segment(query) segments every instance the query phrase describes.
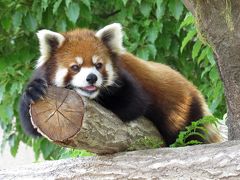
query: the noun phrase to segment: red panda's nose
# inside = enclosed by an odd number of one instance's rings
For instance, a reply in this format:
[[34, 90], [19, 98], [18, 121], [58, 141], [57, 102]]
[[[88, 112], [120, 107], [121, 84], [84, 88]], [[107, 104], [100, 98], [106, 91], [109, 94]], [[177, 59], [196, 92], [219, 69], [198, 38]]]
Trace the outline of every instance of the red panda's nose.
[[88, 75], [86, 79], [86, 81], [90, 84], [94, 84], [97, 80], [97, 76], [94, 74], [92, 73]]

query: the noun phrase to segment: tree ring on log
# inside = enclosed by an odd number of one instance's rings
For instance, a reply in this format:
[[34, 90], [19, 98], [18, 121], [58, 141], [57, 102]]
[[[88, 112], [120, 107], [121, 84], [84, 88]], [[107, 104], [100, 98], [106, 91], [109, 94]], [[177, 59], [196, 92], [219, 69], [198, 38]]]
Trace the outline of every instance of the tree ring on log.
[[84, 112], [84, 104], [82, 99], [75, 91], [63, 88], [51, 86], [48, 87], [46, 95], [35, 103], [31, 105], [30, 110], [30, 114], [32, 118], [32, 123], [38, 130], [41, 134], [45, 136], [49, 139], [53, 141], [64, 141], [72, 137], [78, 133], [81, 129]]

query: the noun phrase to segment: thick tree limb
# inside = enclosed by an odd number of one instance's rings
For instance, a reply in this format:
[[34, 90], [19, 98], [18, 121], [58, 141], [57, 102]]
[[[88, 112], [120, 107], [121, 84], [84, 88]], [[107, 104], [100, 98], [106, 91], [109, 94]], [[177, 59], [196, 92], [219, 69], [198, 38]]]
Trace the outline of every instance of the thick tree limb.
[[240, 15], [239, 11], [240, 7], [240, 1], [232, 0], [213, 0], [209, 1], [197, 0], [184, 0], [184, 3], [190, 11], [193, 11], [196, 18], [196, 24], [200, 32], [202, 37], [208, 42], [213, 49], [215, 53], [217, 58], [216, 62], [223, 82], [228, 109], [228, 123], [229, 133], [228, 138], [231, 140], [236, 139], [240, 139], [240, 123], [239, 119], [240, 115], [240, 49]]
[[149, 141], [153, 141], [160, 146], [162, 142], [160, 134], [154, 125], [148, 120], [143, 117], [129, 123], [124, 122], [118, 118], [111, 112], [102, 107], [93, 101], [88, 99], [82, 98], [73, 91], [68, 89], [53, 87], [49, 87], [47, 94], [44, 98], [44, 100], [40, 100], [31, 107], [32, 121], [41, 134], [57, 144], [73, 148], [85, 149], [98, 154], [106, 154], [119, 152], [128, 150], [132, 150], [154, 148], [148, 144]]
[[6, 170], [0, 170], [0, 179], [155, 179], [218, 179], [240, 179], [240, 170], [239, 166], [240, 162], [240, 141], [230, 141], [221, 144], [199, 145], [180, 148], [164, 148], [152, 150], [146, 150], [122, 153], [106, 156], [100, 156], [63, 160], [53, 161], [34, 164], [18, 168], [14, 168]]

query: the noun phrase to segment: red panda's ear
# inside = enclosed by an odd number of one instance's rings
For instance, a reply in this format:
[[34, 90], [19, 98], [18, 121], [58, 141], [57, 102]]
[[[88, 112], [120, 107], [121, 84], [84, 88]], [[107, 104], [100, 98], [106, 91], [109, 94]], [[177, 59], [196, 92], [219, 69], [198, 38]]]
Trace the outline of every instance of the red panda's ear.
[[46, 30], [44, 29], [37, 32], [37, 36], [39, 40], [40, 51], [41, 55], [37, 62], [36, 68], [37, 67], [39, 67], [43, 65], [49, 58], [52, 52], [58, 48], [62, 45], [65, 39], [65, 38], [62, 34], [48, 30]]
[[101, 40], [102, 40], [105, 45], [113, 52], [118, 53], [123, 53], [125, 51], [123, 45], [122, 46], [123, 37], [122, 28], [121, 24], [117, 23], [113, 23], [113, 24], [108, 25], [96, 32], [96, 37], [97, 37]]

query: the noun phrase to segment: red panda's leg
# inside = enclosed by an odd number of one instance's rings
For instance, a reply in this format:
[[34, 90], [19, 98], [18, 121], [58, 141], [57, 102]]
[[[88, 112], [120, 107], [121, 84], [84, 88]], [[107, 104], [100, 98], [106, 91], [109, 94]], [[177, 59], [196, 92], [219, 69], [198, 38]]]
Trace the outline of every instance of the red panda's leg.
[[165, 142], [166, 146], [168, 146], [175, 142], [176, 138], [177, 138], [178, 132], [172, 132], [169, 127], [169, 123], [167, 115], [158, 108], [153, 105], [150, 105], [145, 115], [145, 117], [152, 121], [155, 126], [159, 131]]
[[33, 126], [31, 122], [31, 118], [29, 113], [30, 107], [30, 105], [36, 101], [40, 98], [46, 93], [47, 83], [43, 74], [42, 73], [42, 69], [37, 69], [32, 79], [28, 84], [20, 100], [19, 109], [20, 121], [23, 128], [26, 134], [34, 136], [41, 136]]
[[96, 101], [106, 108], [110, 110], [118, 116], [122, 121], [126, 122], [137, 119], [138, 117], [143, 116], [148, 107], [149, 103], [149, 98], [145, 92], [136, 80], [126, 71], [121, 69], [120, 71], [119, 69], [119, 79], [115, 81], [115, 85], [111, 86], [107, 90], [103, 89], [100, 93], [101, 94], [97, 97]]

